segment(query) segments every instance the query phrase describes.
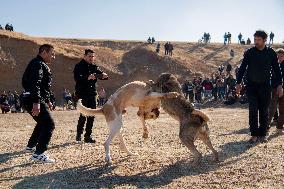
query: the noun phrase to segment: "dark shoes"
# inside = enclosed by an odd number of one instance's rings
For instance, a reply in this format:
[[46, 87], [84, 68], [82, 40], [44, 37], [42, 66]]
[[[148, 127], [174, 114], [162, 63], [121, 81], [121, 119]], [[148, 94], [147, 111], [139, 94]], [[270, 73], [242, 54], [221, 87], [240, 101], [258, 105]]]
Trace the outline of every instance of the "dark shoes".
[[249, 139], [249, 143], [252, 144], [254, 144], [258, 142], [264, 143], [268, 142], [268, 136], [262, 136], [256, 137], [258, 136], [253, 136]]
[[258, 137], [257, 136], [253, 136], [249, 139], [249, 143], [252, 144], [259, 142], [258, 141]]
[[90, 137], [85, 137], [84, 142], [87, 143], [96, 143], [96, 141]]
[[262, 136], [258, 138], [259, 142], [264, 143], [268, 142], [268, 136]]
[[81, 136], [77, 134], [76, 137], [76, 142], [79, 142], [77, 143], [81, 142]]

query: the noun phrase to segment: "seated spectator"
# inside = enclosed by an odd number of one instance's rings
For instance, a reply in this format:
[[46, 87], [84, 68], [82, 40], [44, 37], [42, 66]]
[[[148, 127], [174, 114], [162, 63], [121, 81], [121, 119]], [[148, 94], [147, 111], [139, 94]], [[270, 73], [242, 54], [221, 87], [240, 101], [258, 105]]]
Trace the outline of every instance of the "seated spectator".
[[156, 48], [156, 52], [159, 53], [160, 49], [160, 43], [158, 41]]
[[231, 48], [230, 53], [231, 58], [233, 58], [235, 54], [233, 48], [232, 50]]
[[232, 88], [229, 88], [227, 96], [228, 96], [227, 100], [223, 103], [226, 105], [231, 105], [237, 102], [237, 98], [236, 89], [235, 87], [230, 87]]
[[251, 42], [250, 38], [248, 38], [246, 44], [249, 45], [251, 44]]

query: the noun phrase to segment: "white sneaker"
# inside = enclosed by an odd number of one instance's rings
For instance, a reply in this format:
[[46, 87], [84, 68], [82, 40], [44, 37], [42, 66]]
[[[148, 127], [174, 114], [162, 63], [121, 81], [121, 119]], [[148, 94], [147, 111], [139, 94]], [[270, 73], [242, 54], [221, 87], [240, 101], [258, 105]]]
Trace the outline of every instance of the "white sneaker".
[[34, 153], [30, 159], [30, 160], [37, 161], [44, 163], [55, 163], [55, 160], [54, 159], [50, 159], [47, 155], [43, 153], [39, 155], [38, 155]]
[[28, 153], [33, 152], [35, 152], [35, 147], [31, 148], [32, 147], [26, 147], [24, 151]]

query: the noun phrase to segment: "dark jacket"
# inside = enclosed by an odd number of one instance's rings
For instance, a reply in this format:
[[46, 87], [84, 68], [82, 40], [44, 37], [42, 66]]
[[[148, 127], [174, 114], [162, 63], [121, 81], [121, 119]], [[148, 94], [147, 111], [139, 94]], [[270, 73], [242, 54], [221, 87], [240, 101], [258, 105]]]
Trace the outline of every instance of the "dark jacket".
[[[272, 72], [272, 77], [271, 84], [273, 88], [276, 88], [277, 86], [277, 80], [276, 80], [274, 72]], [[284, 62], [283, 60], [280, 64], [280, 68], [282, 76], [282, 81], [284, 81]], [[284, 84], [283, 87], [284, 89]]]
[[259, 84], [270, 85], [272, 72], [274, 72], [275, 76], [275, 80], [274, 81], [276, 86], [282, 84], [282, 78], [280, 69], [277, 58], [277, 55], [273, 49], [269, 47], [265, 47], [263, 50], [259, 50], [255, 47], [252, 47], [245, 52], [243, 60], [238, 72], [237, 80], [237, 84], [240, 84], [246, 72], [247, 85], [254, 84]]
[[75, 88], [77, 97], [82, 98], [89, 96], [93, 96], [97, 95], [96, 85], [97, 79], [95, 80], [88, 80], [89, 75], [94, 74], [96, 74], [98, 79], [103, 80], [102, 77], [103, 70], [102, 72], [97, 65], [87, 63], [83, 58], [75, 67], [73, 72], [74, 74], [74, 79], [76, 83]]
[[49, 68], [42, 58], [41, 56], [37, 56], [37, 57], [31, 60], [26, 69], [23, 75], [22, 80], [22, 85], [25, 91], [25, 92], [29, 92], [33, 103], [48, 102], [50, 101], [50, 90], [52, 79], [52, 75]]

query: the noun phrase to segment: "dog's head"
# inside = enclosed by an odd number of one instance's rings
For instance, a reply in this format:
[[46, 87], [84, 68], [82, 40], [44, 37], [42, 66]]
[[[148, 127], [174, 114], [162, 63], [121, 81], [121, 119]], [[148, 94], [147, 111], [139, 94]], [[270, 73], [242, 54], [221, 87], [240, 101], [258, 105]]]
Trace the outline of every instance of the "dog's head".
[[156, 81], [157, 82], [152, 82], [151, 85], [153, 91], [166, 93], [169, 92], [176, 92], [181, 93], [181, 86], [177, 79], [173, 74], [168, 73], [164, 73], [160, 75]]

